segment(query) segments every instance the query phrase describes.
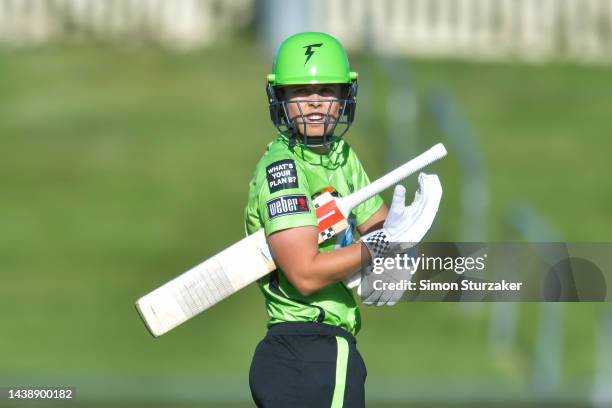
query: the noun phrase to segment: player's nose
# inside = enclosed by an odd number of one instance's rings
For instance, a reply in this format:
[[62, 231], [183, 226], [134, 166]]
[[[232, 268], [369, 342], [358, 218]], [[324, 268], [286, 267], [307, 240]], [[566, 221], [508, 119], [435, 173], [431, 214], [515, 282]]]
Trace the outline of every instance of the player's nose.
[[318, 94], [312, 94], [308, 101], [308, 105], [312, 107], [317, 107], [321, 106], [321, 102], [320, 97]]

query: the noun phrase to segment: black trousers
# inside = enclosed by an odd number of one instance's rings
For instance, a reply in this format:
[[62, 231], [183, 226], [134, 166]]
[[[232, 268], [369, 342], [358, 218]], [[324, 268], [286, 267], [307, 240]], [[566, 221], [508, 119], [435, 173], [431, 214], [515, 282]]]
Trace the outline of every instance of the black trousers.
[[249, 381], [252, 395], [257, 407], [272, 408], [306, 407], [310, 408], [327, 407], [365, 407], [365, 393], [364, 388], [367, 372], [361, 354], [357, 351], [355, 337], [341, 328], [320, 323], [279, 323], [270, 328], [266, 336], [257, 346], [250, 369]]

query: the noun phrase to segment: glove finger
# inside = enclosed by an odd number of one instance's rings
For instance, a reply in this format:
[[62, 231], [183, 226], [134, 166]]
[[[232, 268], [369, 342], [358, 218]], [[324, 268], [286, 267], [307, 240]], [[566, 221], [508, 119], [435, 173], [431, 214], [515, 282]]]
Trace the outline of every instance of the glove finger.
[[365, 299], [372, 295], [373, 291], [372, 287], [366, 282], [362, 281], [358, 287], [357, 292], [358, 296], [362, 299]]
[[378, 302], [383, 291], [377, 290], [372, 290], [370, 294], [368, 296], [362, 297], [362, 302], [365, 304], [370, 305], [375, 304]]
[[430, 195], [430, 176], [422, 172], [419, 175], [418, 182], [419, 186], [417, 190], [412, 204], [411, 205], [415, 214], [415, 219], [422, 213], [423, 209], [427, 206], [428, 199]]
[[410, 208], [410, 219], [402, 230], [405, 242], [419, 242], [431, 226], [439, 208], [442, 192], [441, 184], [437, 175], [428, 175], [422, 172], [419, 176], [419, 189], [415, 195], [415, 200]]
[[406, 290], [393, 290], [395, 291], [390, 291], [390, 295], [385, 303], [388, 306], [392, 306], [396, 304], [402, 297], [405, 291]]
[[[391, 205], [387, 219], [391, 225], [392, 224], [399, 219], [400, 219], [404, 211], [405, 205], [405, 196], [406, 190], [404, 186], [398, 183], [395, 187]], [[387, 225], [387, 220], [384, 224]]]
[[368, 266], [360, 271], [361, 275], [361, 281], [358, 287], [357, 293], [358, 293], [362, 300], [370, 296], [374, 290], [373, 285], [373, 281], [377, 278], [372, 272], [372, 267]]
[[397, 303], [402, 296], [405, 291], [402, 287], [403, 282], [411, 280], [405, 276], [409, 276], [409, 272], [405, 273], [407, 271], [401, 270], [397, 270], [399, 271], [394, 271], [392, 279], [393, 283], [395, 283], [395, 288], [392, 290], [387, 290], [381, 297], [381, 301], [386, 305], [392, 305]]
[[426, 196], [426, 201], [431, 202], [436, 201], [440, 201], [442, 194], [442, 187], [438, 176], [435, 174], [428, 175], [423, 172], [419, 177], [419, 190]]
[[387, 305], [391, 305], [397, 303], [397, 302], [401, 297], [404, 291], [396, 289], [398, 290], [391, 290], [387, 291], [386, 296], [384, 296], [384, 304]]
[[387, 290], [382, 293], [377, 302], [377, 306], [381, 306], [386, 304], [393, 298], [394, 294], [397, 291], [393, 290]]
[[426, 188], [424, 188], [427, 179], [427, 175], [421, 172], [419, 175], [419, 187], [415, 192], [413, 201], [409, 206], [405, 207], [402, 218], [402, 222], [398, 223], [398, 227], [395, 232], [399, 235], [404, 235], [410, 230], [417, 221], [423, 210], [426, 205]]
[[410, 234], [413, 238], [410, 239], [420, 241], [425, 234], [430, 228], [439, 208], [439, 204], [441, 200], [442, 192], [441, 184], [437, 175], [426, 175], [423, 173], [420, 179], [421, 183], [421, 188], [424, 198], [422, 204], [419, 208], [415, 220], [414, 224], [411, 229]]

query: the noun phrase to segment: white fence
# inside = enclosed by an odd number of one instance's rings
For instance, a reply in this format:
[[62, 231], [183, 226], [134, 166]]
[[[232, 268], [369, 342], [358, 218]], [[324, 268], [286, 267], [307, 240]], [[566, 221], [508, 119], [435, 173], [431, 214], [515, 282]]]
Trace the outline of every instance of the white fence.
[[[530, 60], [573, 59], [584, 61], [612, 61], [612, 0], [310, 0], [309, 27], [335, 34], [350, 48], [370, 46], [381, 52], [412, 55], [463, 57], [491, 59], [517, 58]], [[252, 19], [259, 1], [253, 0], [0, 0], [0, 43], [19, 46], [42, 43], [53, 39], [69, 37], [91, 37], [106, 40], [148, 39], [176, 48], [191, 48], [209, 44], [218, 38], [245, 27]], [[275, 21], [276, 15], [266, 21]]]
[[337, 0], [327, 2], [327, 17], [320, 26], [321, 30], [333, 31], [351, 46], [359, 47], [369, 43], [373, 47], [387, 52], [414, 55], [464, 57], [494, 59], [518, 58], [530, 60], [563, 59], [576, 59], [584, 61], [612, 61], [612, 0], [381, 0], [376, 1], [358, 0]]
[[210, 0], [0, 0], [0, 43], [16, 46], [36, 45], [44, 42], [67, 38], [126, 41], [153, 41], [174, 48], [192, 48], [209, 44], [225, 34], [245, 26], [253, 13], [251, 0], [234, 0], [230, 1]]

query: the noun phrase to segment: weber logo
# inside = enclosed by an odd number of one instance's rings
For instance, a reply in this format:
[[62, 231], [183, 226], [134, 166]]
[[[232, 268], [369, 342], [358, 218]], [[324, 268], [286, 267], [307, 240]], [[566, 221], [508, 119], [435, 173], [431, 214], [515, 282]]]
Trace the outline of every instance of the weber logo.
[[273, 163], [266, 167], [266, 173], [270, 194], [284, 189], [297, 188], [298, 186], [298, 182], [297, 173], [294, 161], [290, 159], [284, 159]]
[[307, 213], [310, 212], [307, 199], [305, 195], [284, 195], [286, 196], [281, 196], [267, 202], [268, 219], [272, 219], [279, 216], [291, 214]]

